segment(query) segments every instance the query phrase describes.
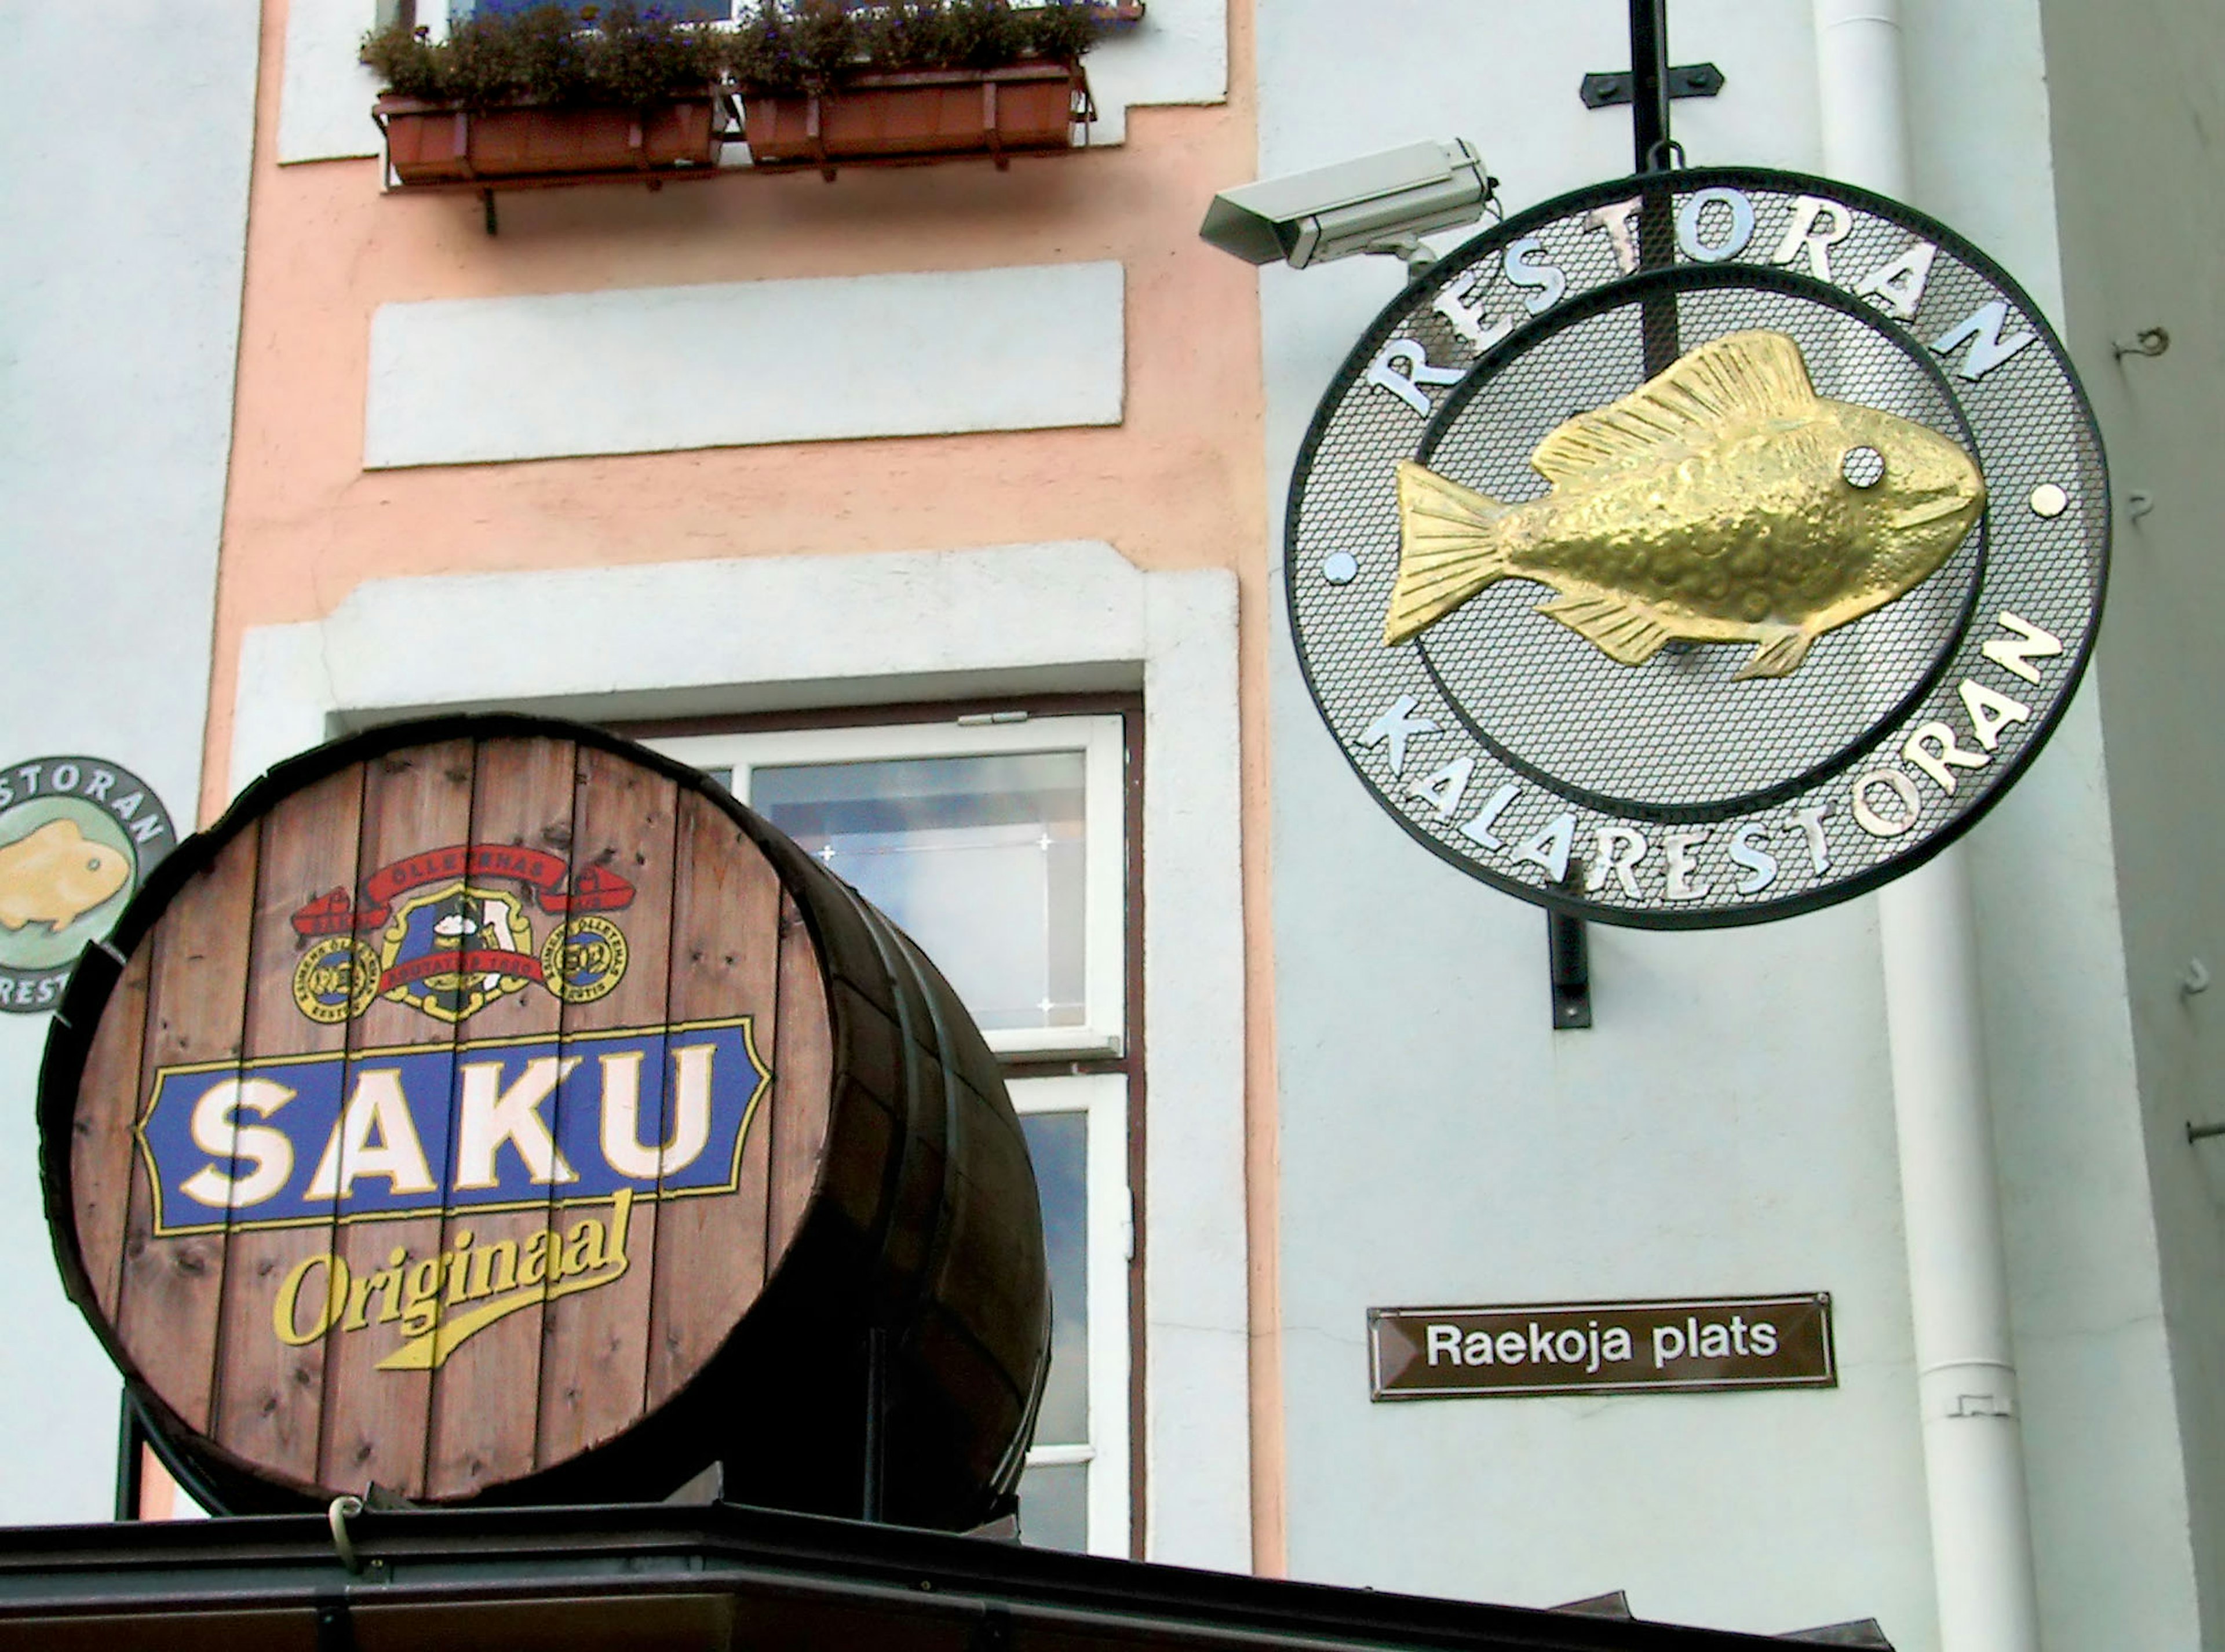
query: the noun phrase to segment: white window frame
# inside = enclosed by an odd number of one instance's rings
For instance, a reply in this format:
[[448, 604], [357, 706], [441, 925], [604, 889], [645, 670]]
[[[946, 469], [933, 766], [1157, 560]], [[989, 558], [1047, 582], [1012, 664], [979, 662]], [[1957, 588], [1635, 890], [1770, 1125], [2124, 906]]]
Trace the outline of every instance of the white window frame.
[[803, 764], [1077, 751], [1084, 756], [1084, 1018], [1080, 1026], [1002, 1029], [985, 1032], [992, 1052], [1006, 1059], [1118, 1058], [1125, 1048], [1126, 845], [1123, 718], [1117, 714], [1030, 716], [1024, 712], [992, 714], [993, 718], [804, 729], [669, 738], [647, 742], [656, 750], [700, 769], [732, 770], [732, 794], [747, 804], [753, 769]]
[[1128, 1175], [1127, 1078], [1118, 1073], [1012, 1079], [1008, 1087], [1016, 1111], [1023, 1117], [1077, 1112], [1086, 1114], [1085, 1262], [1088, 1301], [1087, 1441], [1035, 1445], [1027, 1455], [1028, 1466], [1087, 1465], [1087, 1553], [1123, 1558], [1130, 1554], [1130, 1266], [1133, 1253], [1133, 1208]]
[[[802, 764], [1076, 751], [1084, 756], [1085, 1021], [1081, 1027], [998, 1030], [985, 1034], [994, 1053], [1003, 1058], [1118, 1057], [1125, 1049], [1127, 850], [1125, 721], [1118, 713], [1040, 716], [1005, 712], [949, 721], [890, 723], [664, 738], [647, 741], [656, 750], [701, 769], [730, 771], [729, 790], [746, 804], [755, 769]], [[1129, 1180], [1128, 1079], [1116, 1073], [1015, 1079], [1008, 1086], [1016, 1111], [1023, 1116], [1075, 1112], [1086, 1116], [1085, 1261], [1087, 1295], [1087, 1440], [1031, 1446], [1028, 1466], [1084, 1465], [1087, 1553], [1124, 1558], [1130, 1554], [1131, 1266], [1134, 1253], [1134, 1209]]]

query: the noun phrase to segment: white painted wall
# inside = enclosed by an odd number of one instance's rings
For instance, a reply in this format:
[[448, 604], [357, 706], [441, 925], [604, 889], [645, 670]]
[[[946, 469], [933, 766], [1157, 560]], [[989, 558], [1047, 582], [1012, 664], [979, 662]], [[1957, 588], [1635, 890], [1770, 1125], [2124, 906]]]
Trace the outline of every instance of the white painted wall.
[[[2203, 853], [2225, 803], [2225, 752], [2215, 711], [2225, 699], [2225, 658], [2215, 643], [2225, 586], [2215, 525], [2225, 510], [2225, 475], [2215, 460], [2225, 365], [2225, 313], [2216, 274], [2225, 264], [2225, 198], [2215, 186], [2225, 117], [2225, 10], [2148, 0], [2098, 9], [2049, 0], [2044, 9], [2050, 58], [2076, 69], [2051, 78], [2051, 160], [2065, 237], [2062, 260], [2066, 339], [2085, 372], [2120, 491], [2147, 491], [2156, 508], [2137, 519], [2120, 512], [2110, 607], [2098, 660], [2133, 1021], [2138, 1044], [2147, 1155], [2146, 1168], [2116, 1151], [2106, 1161], [2111, 1179], [2152, 1185], [2165, 1285], [2161, 1301], [2110, 1320], [2092, 1310], [2065, 1327], [2062, 1358], [2070, 1370], [2086, 1353], [2113, 1366], [2166, 1339], [2187, 1445], [2186, 1507], [2160, 1499], [2125, 1509], [2143, 1545], [2175, 1565], [2190, 1542], [2204, 1589], [2202, 1646], [2225, 1641], [2225, 1140], [2187, 1141], [2185, 1125], [2225, 1117], [2225, 991], [2184, 992], [2190, 960], [2225, 965], [2225, 884]], [[2116, 357], [2112, 343], [2159, 324], [2171, 334], [2166, 355]], [[2081, 1253], [2095, 1276], [2121, 1271], [2120, 1243], [2088, 1244]], [[2139, 1420], [2127, 1415], [2082, 1448], [2096, 1455], [2125, 1448], [2117, 1435]], [[2101, 1555], [2057, 1578], [2066, 1594], [2093, 1586]], [[2092, 1287], [2083, 1268], [2065, 1282]]]
[[1217, 104], [1226, 100], [1228, 78], [1227, 0], [1150, 0], [1146, 20], [1137, 28], [1101, 42], [1085, 60], [1100, 117], [1088, 130], [1092, 146], [1125, 142], [1127, 111], [1132, 106]]
[[[1047, 691], [1141, 687], [1144, 698], [1144, 970], [1146, 1076], [1144, 1437], [1148, 1558], [1189, 1566], [1247, 1571], [1252, 1556], [1244, 1157], [1244, 985], [1236, 583], [1228, 571], [1142, 572], [1100, 541], [961, 552], [785, 558], [380, 581], [359, 587], [324, 621], [250, 630], [242, 647], [231, 776], [236, 791], [269, 764], [341, 731], [430, 709], [509, 708], [605, 719]], [[555, 636], [581, 611], [597, 614], [608, 645], [593, 651], [540, 649], [449, 661], [439, 706], [426, 706], [418, 642], [429, 630], [487, 624]]]
[[384, 151], [370, 111], [380, 88], [380, 79], [358, 60], [361, 40], [376, 24], [377, 0], [289, 0], [287, 8], [276, 150], [279, 163], [377, 156]]
[[[1290, 1570], [1298, 1576], [1544, 1605], [1622, 1586], [1641, 1615], [1768, 1631], [1874, 1615], [1905, 1652], [1937, 1645], [1873, 908], [1867, 901], [1769, 927], [1685, 937], [1592, 929], [1597, 1026], [1581, 1034], [1549, 1031], [1543, 915], [1452, 872], [1408, 840], [1363, 792], [1320, 724], [1298, 675], [1278, 602], [1272, 687], [1282, 1308]], [[2124, 995], [2098, 723], [2089, 689], [2042, 761], [1971, 840], [2046, 1644], [2058, 1649], [2195, 1644], [2183, 1486]], [[1336, 0], [1285, 0], [1259, 8], [1263, 176], [1421, 138], [1465, 136], [1483, 149], [1512, 211], [1630, 168], [1628, 111], [1586, 111], [1575, 94], [1582, 72], [1626, 66], [1626, 8], [1606, 0], [1544, 9], [1506, 0], [1382, 0], [1360, 31]], [[1493, 1302], [1820, 1288], [1834, 1293], [1843, 1381], [1835, 1392], [1369, 1405], [1363, 1314], [1374, 1303]], [[1918, 200], [2006, 261], [2051, 308], [2058, 289], [2045, 95], [2032, 0], [1932, 0], [1907, 9]], [[1671, 61], [1714, 60], [1727, 76], [1723, 95], [1674, 109], [1691, 162], [1817, 165], [1810, 8], [1681, 0], [1671, 8]], [[1307, 272], [1262, 271], [1273, 521], [1315, 399], [1398, 278], [1394, 266], [1361, 259]]]
[[[2048, 751], [1975, 835], [1973, 866], [1990, 1074], [2044, 1646], [2053, 1652], [2109, 1652], [2120, 1647], [2203, 1646], [2194, 1586], [2196, 1534], [2190, 1531], [2184, 1448], [2163, 1321], [2155, 1187], [2148, 1176], [2117, 883], [2119, 855], [2142, 858], [2114, 834], [2102, 739], [2108, 675], [2097, 671], [2076, 699]], [[2083, 50], [2048, 59], [2037, 0], [1933, 0], [1902, 9], [1917, 204], [1948, 220], [2013, 270], [2059, 330], [2065, 326], [2062, 268], [2069, 256], [2115, 265], [2119, 250], [2059, 213], [2050, 98], [2090, 73]], [[2120, 83], [2110, 121], [2124, 120], [2149, 94], [2136, 82]], [[2114, 369], [2089, 347], [2076, 358], [2089, 384]], [[2105, 427], [2118, 489], [2127, 488], [2116, 431]], [[2128, 569], [2120, 529], [2115, 590]]]
[[1124, 271], [1118, 263], [1096, 263], [385, 303], [373, 314], [364, 463], [370, 468], [652, 452], [800, 440], [1119, 424], [1122, 417], [1125, 375]]
[[[197, 797], [217, 557], [228, 453], [257, 66], [257, 8], [120, 0], [91, 17], [77, 7], [0, 6], [0, 177], [6, 180], [7, 228], [0, 236], [0, 569], [5, 569], [7, 639], [0, 652], [0, 763], [72, 750], [111, 756], [150, 781], [186, 830]], [[0, 1290], [0, 1523], [106, 1518], [112, 1497], [118, 1384], [50, 1265], [37, 1179], [32, 1098], [48, 1017], [0, 1013], [0, 1255], [10, 1259]], [[113, 88], [118, 41], [145, 66], [158, 142], [90, 136], [95, 88]]]

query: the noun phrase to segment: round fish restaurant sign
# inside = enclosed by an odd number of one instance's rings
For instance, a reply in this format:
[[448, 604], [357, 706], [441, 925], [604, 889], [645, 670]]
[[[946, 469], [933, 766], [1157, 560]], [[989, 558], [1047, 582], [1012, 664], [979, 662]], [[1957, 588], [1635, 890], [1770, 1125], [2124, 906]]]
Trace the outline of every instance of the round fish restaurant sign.
[[1322, 402], [1301, 454], [1290, 499], [1285, 580], [1298, 656], [1317, 706], [1364, 782], [1408, 832], [1443, 858], [1510, 892], [1605, 921], [1656, 927], [1721, 926], [1782, 917], [1861, 893], [1912, 868], [1972, 824], [2037, 754], [2080, 679], [2099, 619], [2110, 531], [2106, 465], [2092, 417], [2059, 343], [2024, 292], [1953, 231], [1901, 205], [1826, 180], [1757, 170], [1694, 169], [1601, 186], [1550, 202], [1466, 244], [1405, 291], [1358, 345]]
[[0, 1010], [43, 1014], [57, 1006], [71, 969], [83, 948], [106, 934], [145, 876], [175, 845], [174, 825], [151, 786], [117, 763], [86, 755], [64, 755], [23, 760], [0, 769]]

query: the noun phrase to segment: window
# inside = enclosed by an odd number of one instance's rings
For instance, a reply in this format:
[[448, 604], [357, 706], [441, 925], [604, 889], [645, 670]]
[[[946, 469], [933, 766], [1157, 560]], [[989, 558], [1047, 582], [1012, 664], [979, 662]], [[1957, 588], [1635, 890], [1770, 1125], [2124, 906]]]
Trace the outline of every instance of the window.
[[941, 967], [999, 1055], [1013, 1060], [1119, 1055], [1125, 1052], [1125, 762], [1120, 716], [1027, 718], [1014, 720], [802, 730], [657, 741], [659, 750], [710, 771], [887, 914]]
[[886, 913], [944, 972], [1001, 1059], [1027, 1137], [1043, 1202], [1055, 1307], [1051, 1370], [1020, 1494], [1023, 1535], [1030, 1543], [1119, 1555], [1130, 1553], [1131, 1299], [1134, 1228], [1129, 1185], [1131, 1084], [1138, 1068], [1127, 1029], [1129, 765], [1124, 716], [996, 712], [956, 720], [657, 738], [658, 750], [706, 769]]
[[[684, 22], [732, 20], [738, 8], [745, 10], [749, 0], [654, 0], [641, 9]], [[447, 15], [456, 21], [475, 14], [518, 14], [549, 3], [551, 0], [449, 0]], [[1023, 10], [1043, 0], [1019, 0]]]
[[1009, 1086], [1029, 1142], [1043, 1204], [1055, 1308], [1050, 1371], [1020, 1493], [1023, 1534], [1031, 1544], [1125, 1556], [1129, 1553], [1127, 1443], [1130, 1396], [1127, 1311], [1133, 1227], [1127, 1185], [1126, 1078], [1118, 1073], [1014, 1079]]
[[[414, 26], [422, 21], [434, 40], [446, 39], [448, 29], [474, 16], [509, 16], [523, 15], [550, 3], [550, 0], [376, 0], [379, 27], [400, 19]], [[726, 22], [733, 18], [734, 0], [656, 0], [641, 7], [644, 14], [655, 14], [683, 22], [711, 21]], [[576, 15], [584, 9], [576, 3], [570, 8]]]

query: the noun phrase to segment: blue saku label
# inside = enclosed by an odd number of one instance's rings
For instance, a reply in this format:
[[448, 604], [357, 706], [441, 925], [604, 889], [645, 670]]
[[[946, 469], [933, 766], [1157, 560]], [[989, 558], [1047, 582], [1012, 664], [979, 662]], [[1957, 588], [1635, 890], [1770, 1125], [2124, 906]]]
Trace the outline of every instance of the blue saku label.
[[154, 1191], [155, 1235], [313, 1225], [470, 1210], [488, 1211], [672, 1198], [733, 1191], [750, 1121], [772, 1077], [754, 1044], [750, 1017], [664, 1027], [160, 1068], [138, 1131]]

